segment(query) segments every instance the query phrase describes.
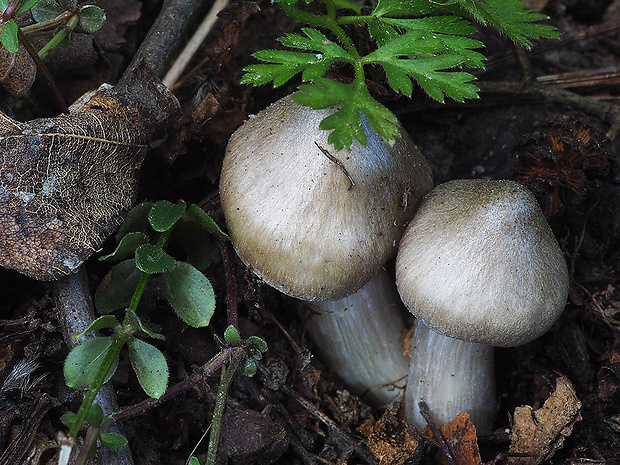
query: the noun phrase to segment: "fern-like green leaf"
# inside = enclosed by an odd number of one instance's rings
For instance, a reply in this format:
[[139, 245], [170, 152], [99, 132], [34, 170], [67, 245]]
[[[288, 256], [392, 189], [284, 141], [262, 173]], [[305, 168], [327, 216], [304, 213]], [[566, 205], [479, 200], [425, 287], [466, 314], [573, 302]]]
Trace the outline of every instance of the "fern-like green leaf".
[[344, 83], [325, 78], [314, 79], [313, 84], [305, 84], [300, 86], [300, 92], [295, 95], [294, 99], [296, 103], [316, 109], [328, 108], [334, 106], [340, 106], [339, 110], [321, 122], [320, 129], [331, 130], [328, 140], [338, 150], [350, 146], [354, 138], [363, 145], [367, 144], [362, 124], [362, 114], [368, 121], [371, 128], [388, 142], [393, 142], [398, 135], [397, 120], [393, 113], [374, 99], [368, 92], [365, 86], [361, 86], [357, 83]]
[[386, 73], [390, 86], [396, 91], [410, 96], [412, 92], [412, 84], [409, 80], [414, 79], [434, 99], [443, 102], [446, 95], [458, 101], [462, 101], [466, 98], [476, 98], [478, 88], [469, 82], [474, 80], [473, 75], [465, 72], [444, 71], [467, 65], [474, 67], [481, 67], [484, 56], [471, 49], [482, 47], [481, 43], [470, 38], [437, 34], [428, 35], [426, 31], [415, 30], [410, 31], [380, 47], [363, 58], [363, 64], [380, 64]]
[[266, 63], [247, 66], [244, 70], [246, 73], [242, 78], [241, 82], [245, 84], [262, 85], [272, 81], [275, 87], [282, 85], [296, 75], [301, 72], [303, 81], [308, 81], [322, 76], [335, 61], [352, 63], [353, 59], [349, 53], [337, 44], [330, 40], [321, 32], [312, 28], [303, 28], [306, 37], [298, 34], [288, 34], [278, 39], [286, 47], [306, 51], [276, 50], [262, 50], [257, 52], [252, 56]]
[[483, 24], [489, 24], [507, 36], [516, 43], [526, 48], [531, 48], [531, 39], [550, 38], [556, 38], [560, 35], [553, 26], [539, 22], [549, 18], [545, 15], [530, 11], [522, 0], [459, 0], [454, 7], [463, 16], [468, 16]]

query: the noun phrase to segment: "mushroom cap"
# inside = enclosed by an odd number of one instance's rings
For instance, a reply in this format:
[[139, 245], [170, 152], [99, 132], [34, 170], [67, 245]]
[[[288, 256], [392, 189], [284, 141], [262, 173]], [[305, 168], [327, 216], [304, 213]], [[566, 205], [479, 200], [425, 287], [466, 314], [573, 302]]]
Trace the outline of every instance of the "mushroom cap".
[[410, 311], [432, 329], [442, 334], [467, 341], [507, 347], [525, 344], [544, 334], [562, 313], [568, 296], [569, 276], [564, 256], [534, 196], [524, 186], [512, 181], [456, 180], [438, 186], [425, 197], [402, 238], [396, 264], [396, 281], [401, 298]]
[[419, 201], [432, 188], [432, 174], [425, 160], [404, 130], [392, 146], [370, 130], [368, 123], [364, 121], [367, 143], [365, 147], [354, 141], [351, 149], [336, 151], [328, 141], [329, 132], [319, 129], [319, 122], [337, 110], [315, 110], [295, 104], [290, 95], [280, 100], [250, 119], [233, 134], [226, 149], [220, 184], [221, 201], [232, 242], [242, 261], [267, 283], [286, 294], [306, 300], [323, 300], [340, 298], [350, 294], [365, 284], [396, 251], [398, 242]]

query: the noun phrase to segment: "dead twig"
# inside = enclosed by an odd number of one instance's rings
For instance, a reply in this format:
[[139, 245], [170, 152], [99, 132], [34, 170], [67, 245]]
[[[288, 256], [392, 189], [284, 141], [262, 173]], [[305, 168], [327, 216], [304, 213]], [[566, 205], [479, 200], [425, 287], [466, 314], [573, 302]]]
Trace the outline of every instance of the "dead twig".
[[477, 84], [482, 92], [506, 94], [513, 94], [532, 97], [541, 98], [545, 100], [575, 107], [585, 112], [596, 116], [608, 122], [610, 128], [606, 134], [607, 139], [614, 140], [620, 130], [620, 107], [609, 103], [597, 100], [555, 87], [537, 83], [527, 84], [515, 81], [480, 81]]
[[427, 423], [433, 434], [433, 438], [439, 446], [440, 449], [446, 460], [449, 465], [457, 465], [453, 457], [453, 454], [440, 431], [432, 416], [427, 404], [423, 401], [418, 404], [419, 405], [420, 413]]

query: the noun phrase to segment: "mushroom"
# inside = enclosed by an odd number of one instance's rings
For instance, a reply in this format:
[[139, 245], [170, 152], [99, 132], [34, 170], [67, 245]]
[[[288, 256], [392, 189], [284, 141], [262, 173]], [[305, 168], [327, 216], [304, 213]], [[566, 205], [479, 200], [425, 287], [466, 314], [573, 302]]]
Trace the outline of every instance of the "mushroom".
[[525, 344], [544, 334], [560, 316], [566, 303], [569, 286], [569, 275], [563, 254], [533, 195], [524, 187], [512, 181], [456, 180], [438, 186], [426, 196], [402, 238], [396, 264], [396, 283], [401, 297], [407, 308], [418, 318], [413, 340], [415, 356], [412, 360], [405, 396], [408, 421], [421, 428], [426, 424], [418, 409], [419, 401], [426, 402], [436, 421], [442, 424], [451, 421], [458, 413], [467, 412], [479, 431], [488, 431], [492, 427], [496, 406], [493, 366], [493, 346], [510, 347]]
[[[391, 145], [375, 134], [362, 116], [367, 142], [365, 147], [355, 141], [350, 150], [335, 151], [328, 141], [328, 132], [319, 129], [320, 121], [337, 110], [315, 110], [295, 104], [291, 95], [280, 100], [250, 119], [233, 134], [226, 149], [220, 184], [221, 201], [232, 243], [242, 261], [266, 282], [287, 295], [308, 301], [334, 300], [349, 296], [368, 282], [396, 252], [398, 242], [420, 199], [432, 186], [432, 174], [426, 162], [411, 140], [401, 128], [401, 136]], [[339, 323], [336, 333], [329, 331], [329, 339], [351, 334], [378, 347], [368, 353], [390, 353], [402, 367], [403, 354], [393, 335], [383, 337], [384, 330], [375, 326], [372, 334], [359, 333], [365, 325]], [[386, 320], [376, 312], [372, 317], [378, 327]], [[406, 375], [406, 371], [390, 378], [389, 382]], [[332, 310], [320, 312], [333, 315], [341, 312]], [[377, 360], [381, 364], [391, 364], [390, 360]], [[323, 330], [313, 329], [312, 334], [321, 334]], [[347, 304], [347, 308], [362, 308], [357, 305]], [[325, 342], [314, 340], [317, 347]], [[353, 385], [357, 381], [343, 380]]]
[[403, 353], [400, 343], [405, 327], [403, 315], [403, 308], [394, 283], [385, 269], [381, 269], [373, 278], [360, 289], [349, 296], [340, 299], [313, 302], [314, 311], [306, 323], [312, 340], [317, 342], [316, 351], [320, 358], [342, 379], [347, 381], [348, 388], [352, 391], [358, 393], [371, 405], [383, 405], [402, 398], [409, 368], [409, 360]]

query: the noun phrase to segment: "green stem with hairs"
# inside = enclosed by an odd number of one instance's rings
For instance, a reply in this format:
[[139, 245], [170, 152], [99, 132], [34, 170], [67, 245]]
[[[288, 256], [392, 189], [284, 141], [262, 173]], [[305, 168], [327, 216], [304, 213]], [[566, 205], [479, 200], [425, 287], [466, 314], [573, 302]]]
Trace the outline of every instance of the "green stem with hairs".
[[236, 373], [242, 364], [246, 360], [247, 356], [243, 348], [237, 348], [228, 367], [224, 369], [224, 373], [221, 379], [217, 394], [211, 425], [209, 443], [205, 465], [215, 465], [221, 430], [221, 426], [225, 403], [229, 389]]

